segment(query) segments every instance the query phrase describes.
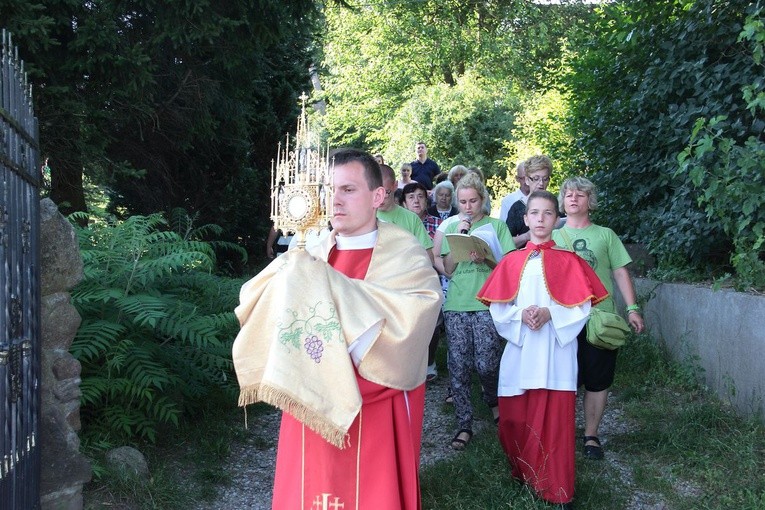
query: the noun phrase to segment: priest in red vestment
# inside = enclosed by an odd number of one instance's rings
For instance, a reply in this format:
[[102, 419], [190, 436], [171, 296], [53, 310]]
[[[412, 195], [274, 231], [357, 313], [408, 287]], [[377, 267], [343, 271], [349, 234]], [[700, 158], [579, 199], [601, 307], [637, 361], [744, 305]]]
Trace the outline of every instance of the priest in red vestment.
[[530, 240], [523, 249], [508, 253], [490, 275], [477, 297], [489, 306], [497, 331], [508, 340], [501, 360], [498, 389], [499, 403], [499, 439], [510, 461], [513, 477], [528, 485], [541, 499], [568, 508], [574, 508], [575, 403], [577, 376], [577, 336], [587, 320], [591, 304], [599, 302], [608, 295], [600, 280], [588, 264], [575, 254], [557, 247], [551, 239], [552, 231], [558, 219], [558, 203], [555, 196], [545, 191], [536, 191], [529, 196], [524, 221], [530, 229]]
[[272, 509], [391, 509], [414, 510], [421, 509], [418, 474], [428, 344], [443, 300], [439, 280], [424, 249], [412, 235], [397, 226], [376, 221], [376, 210], [385, 196], [379, 167], [369, 153], [346, 149], [334, 155], [332, 233], [314, 249], [288, 251], [242, 287], [236, 313], [242, 326], [233, 348], [234, 363], [241, 389], [240, 405], [263, 400], [284, 409], [279, 437]]

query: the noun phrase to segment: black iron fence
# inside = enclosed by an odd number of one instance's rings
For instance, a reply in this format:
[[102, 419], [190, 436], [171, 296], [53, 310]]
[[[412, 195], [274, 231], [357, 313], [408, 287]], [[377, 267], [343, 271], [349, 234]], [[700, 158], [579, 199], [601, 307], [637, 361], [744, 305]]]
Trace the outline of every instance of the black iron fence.
[[40, 179], [37, 120], [34, 115], [30, 87], [16, 49], [12, 44], [10, 34], [2, 29], [0, 76], [0, 285], [0, 419], [0, 510], [27, 510], [39, 509], [40, 466], [38, 421], [40, 404], [40, 314], [39, 195]]

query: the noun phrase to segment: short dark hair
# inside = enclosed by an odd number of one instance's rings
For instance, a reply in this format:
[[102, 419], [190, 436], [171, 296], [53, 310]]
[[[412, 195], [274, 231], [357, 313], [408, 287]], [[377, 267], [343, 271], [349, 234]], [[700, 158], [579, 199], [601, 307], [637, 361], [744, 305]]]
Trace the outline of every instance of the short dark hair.
[[400, 206], [405, 206], [405, 199], [407, 194], [419, 189], [423, 190], [426, 196], [428, 191], [426, 187], [421, 183], [417, 181], [414, 181], [397, 190], [398, 195], [398, 202]]
[[408, 184], [403, 187], [402, 192], [404, 196], [417, 190], [421, 190], [425, 192], [427, 197], [428, 189], [421, 183], [417, 181], [413, 182]]
[[549, 201], [554, 205], [554, 209], [557, 216], [559, 216], [558, 211], [559, 204], [556, 196], [552, 193], [548, 191], [544, 190], [545, 191], [535, 191], [530, 194], [527, 200], [526, 204], [526, 208], [523, 214], [527, 214], [529, 205], [533, 199], [537, 198], [541, 198], [545, 199]]
[[332, 158], [332, 166], [348, 164], [355, 161], [360, 163], [364, 169], [364, 175], [370, 190], [382, 187], [382, 178], [380, 166], [371, 154], [361, 150], [355, 149], [342, 149], [333, 154]]
[[396, 177], [395, 172], [392, 167], [386, 164], [381, 164], [380, 167], [382, 180], [384, 181], [387, 179], [392, 182], [396, 181]]

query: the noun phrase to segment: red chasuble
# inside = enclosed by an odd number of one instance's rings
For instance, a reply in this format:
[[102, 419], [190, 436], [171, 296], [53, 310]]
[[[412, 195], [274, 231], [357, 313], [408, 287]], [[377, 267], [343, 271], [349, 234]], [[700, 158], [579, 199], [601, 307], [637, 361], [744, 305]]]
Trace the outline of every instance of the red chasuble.
[[[421, 509], [418, 474], [425, 395], [425, 384], [411, 391], [396, 390], [362, 379], [357, 372], [356, 376], [362, 399], [361, 411], [349, 429], [350, 443], [344, 450], [335, 447], [287, 413], [283, 413], [278, 446], [272, 509], [277, 510], [367, 510], [374, 509], [397, 510], [417, 510]], [[372, 249], [354, 250], [335, 250], [329, 256], [329, 264], [350, 278], [364, 279], [372, 256]]]

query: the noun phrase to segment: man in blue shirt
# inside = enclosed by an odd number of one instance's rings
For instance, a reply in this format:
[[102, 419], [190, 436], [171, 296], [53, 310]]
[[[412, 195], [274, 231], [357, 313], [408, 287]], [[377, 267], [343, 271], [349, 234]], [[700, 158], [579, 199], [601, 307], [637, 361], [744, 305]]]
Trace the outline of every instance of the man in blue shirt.
[[416, 144], [416, 151], [417, 159], [411, 163], [412, 169], [412, 174], [411, 178], [423, 184], [427, 190], [431, 190], [433, 187], [433, 179], [440, 173], [440, 169], [437, 163], [427, 157], [428, 150], [426, 144], [419, 140]]

